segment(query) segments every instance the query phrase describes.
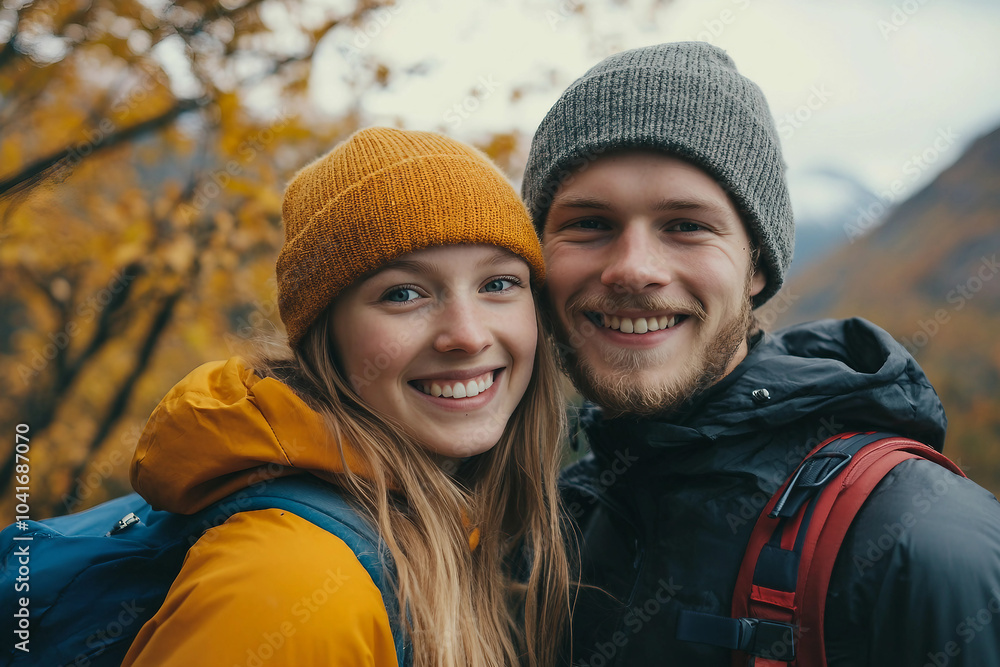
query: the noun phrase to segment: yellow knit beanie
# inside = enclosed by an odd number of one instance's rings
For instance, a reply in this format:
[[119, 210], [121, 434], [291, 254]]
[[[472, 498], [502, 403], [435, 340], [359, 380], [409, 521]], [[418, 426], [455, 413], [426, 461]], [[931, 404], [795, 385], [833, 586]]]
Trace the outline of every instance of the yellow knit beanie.
[[283, 204], [285, 242], [276, 263], [279, 311], [293, 347], [342, 289], [358, 278], [401, 255], [427, 247], [454, 244], [491, 244], [509, 250], [528, 261], [535, 286], [544, 279], [544, 265], [539, 241], [526, 209], [510, 184], [486, 156], [474, 148], [438, 134], [375, 127], [359, 131], [324, 156], [300, 170], [286, 189]]

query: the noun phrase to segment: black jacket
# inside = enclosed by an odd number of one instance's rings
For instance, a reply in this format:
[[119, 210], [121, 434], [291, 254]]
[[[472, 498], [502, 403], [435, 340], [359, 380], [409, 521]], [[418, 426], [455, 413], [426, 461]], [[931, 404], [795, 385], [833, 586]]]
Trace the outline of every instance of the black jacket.
[[[679, 641], [675, 636], [678, 613], [686, 609], [728, 616], [735, 580], [750, 532], [763, 505], [813, 446], [833, 434], [854, 430], [878, 430], [901, 434], [941, 449], [946, 423], [941, 402], [914, 359], [884, 331], [860, 319], [809, 323], [758, 338], [744, 361], [733, 372], [670, 420], [602, 419], [596, 411], [583, 415], [583, 427], [592, 452], [563, 473], [564, 500], [580, 531], [583, 584], [573, 623], [574, 665], [667, 665], [730, 666], [731, 655], [726, 649]], [[825, 635], [829, 665], [1000, 666], [1000, 503], [984, 489], [925, 460], [912, 460], [898, 465], [871, 494], [847, 536], [836, 563], [827, 600]]]

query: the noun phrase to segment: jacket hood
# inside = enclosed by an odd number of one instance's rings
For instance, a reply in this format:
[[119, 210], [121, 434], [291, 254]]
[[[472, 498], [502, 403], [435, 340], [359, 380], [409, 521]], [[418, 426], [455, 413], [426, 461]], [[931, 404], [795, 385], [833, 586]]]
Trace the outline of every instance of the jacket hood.
[[[130, 479], [135, 490], [156, 509], [189, 514], [252, 484], [278, 476], [307, 472], [326, 478], [344, 473], [343, 462], [335, 441], [319, 414], [310, 408], [286, 385], [272, 378], [259, 378], [238, 357], [226, 361], [212, 362], [198, 367], [171, 389], [153, 412], [143, 430], [130, 469]], [[345, 445], [344, 457], [352, 471], [365, 474], [360, 462]]]
[[616, 418], [604, 420], [595, 415], [587, 432], [593, 448], [599, 453], [604, 442], [611, 446], [624, 438], [656, 449], [771, 430], [802, 419], [829, 416], [846, 430], [881, 430], [909, 437], [941, 450], [947, 422], [941, 402], [919, 365], [889, 334], [866, 320], [854, 318], [843, 320], [824, 320], [797, 325], [762, 336], [735, 370], [679, 412], [663, 419]]

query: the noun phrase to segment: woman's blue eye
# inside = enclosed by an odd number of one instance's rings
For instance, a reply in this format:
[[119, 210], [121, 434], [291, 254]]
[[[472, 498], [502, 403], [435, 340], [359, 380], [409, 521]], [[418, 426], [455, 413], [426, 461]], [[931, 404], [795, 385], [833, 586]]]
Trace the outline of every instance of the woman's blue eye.
[[383, 296], [383, 300], [391, 302], [404, 303], [419, 298], [419, 294], [414, 289], [399, 287], [388, 292]]
[[511, 287], [517, 283], [514, 280], [506, 278], [497, 278], [490, 281], [483, 287], [483, 291], [488, 292], [501, 292]]

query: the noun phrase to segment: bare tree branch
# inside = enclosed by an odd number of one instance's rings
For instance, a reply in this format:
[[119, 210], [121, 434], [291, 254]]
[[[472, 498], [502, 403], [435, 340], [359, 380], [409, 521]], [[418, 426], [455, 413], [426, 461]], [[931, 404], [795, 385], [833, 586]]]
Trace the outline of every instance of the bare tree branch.
[[0, 181], [0, 196], [6, 196], [23, 188], [33, 186], [60, 168], [68, 166], [74, 157], [78, 161], [148, 133], [156, 131], [168, 125], [182, 114], [205, 105], [208, 101], [204, 99], [190, 99], [180, 101], [164, 113], [131, 126], [101, 137], [97, 141], [87, 144], [89, 151], [84, 157], [76, 146], [67, 146], [22, 168], [19, 172]]
[[[30, 424], [35, 435], [43, 432], [54, 420], [57, 409], [64, 397], [69, 394], [75, 379], [83, 369], [117, 333], [123, 320], [117, 316], [129, 302], [128, 298], [137, 278], [145, 272], [145, 266], [140, 262], [132, 262], [123, 268], [119, 274], [128, 278], [118, 292], [113, 291], [110, 300], [99, 313], [95, 329], [85, 348], [71, 362], [69, 358], [69, 346], [58, 350], [51, 385], [37, 389], [25, 404], [29, 409], [23, 421]], [[6, 459], [0, 470], [0, 488], [6, 490], [12, 485], [14, 456]], [[174, 211], [193, 197], [197, 178], [194, 174], [173, 204]], [[160, 236], [156, 234], [147, 253], [151, 255]], [[191, 275], [196, 275], [201, 263], [196, 261], [191, 270]], [[40, 281], [30, 275], [32, 280], [42, 288]], [[169, 314], [174, 311], [172, 305], [169, 311], [160, 311]]]
[[90, 441], [83, 457], [70, 476], [72, 487], [70, 494], [62, 496], [63, 508], [59, 507], [53, 503], [46, 516], [52, 516], [73, 510], [86, 488], [84, 474], [110, 432], [124, 414], [136, 384], [148, 368], [155, 349], [171, 321], [177, 304], [187, 291], [187, 287], [177, 290], [169, 295], [160, 306], [138, 350], [135, 362], [119, 386], [110, 403], [108, 410]]

